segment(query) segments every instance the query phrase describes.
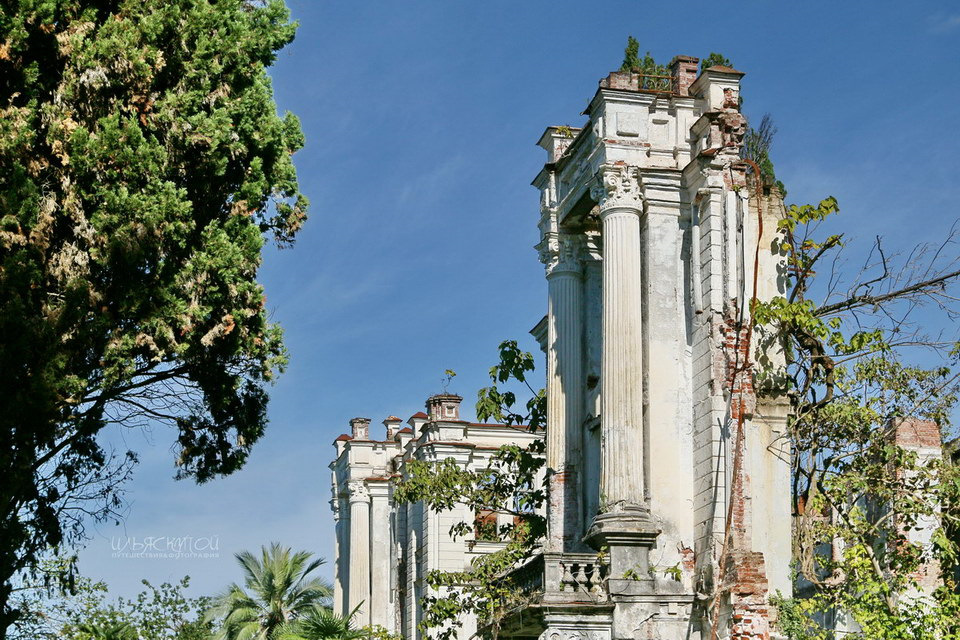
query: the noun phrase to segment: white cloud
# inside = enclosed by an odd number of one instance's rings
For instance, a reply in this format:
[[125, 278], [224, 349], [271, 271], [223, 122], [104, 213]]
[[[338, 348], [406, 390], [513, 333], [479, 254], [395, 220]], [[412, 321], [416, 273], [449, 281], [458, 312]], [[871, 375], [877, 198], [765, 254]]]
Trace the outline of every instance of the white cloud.
[[945, 16], [941, 14], [940, 15], [934, 16], [930, 19], [930, 31], [933, 33], [938, 33], [940, 34], [952, 32], [960, 28], [960, 14], [956, 14]]

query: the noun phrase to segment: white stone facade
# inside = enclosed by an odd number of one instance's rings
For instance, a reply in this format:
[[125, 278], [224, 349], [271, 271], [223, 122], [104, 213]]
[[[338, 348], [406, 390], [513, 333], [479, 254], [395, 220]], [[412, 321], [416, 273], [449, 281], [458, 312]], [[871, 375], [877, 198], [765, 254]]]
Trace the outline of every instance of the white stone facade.
[[[345, 615], [360, 607], [354, 617], [354, 626], [379, 625], [391, 633], [414, 639], [422, 636], [418, 628], [422, 614], [419, 603], [426, 590], [424, 578], [431, 570], [466, 570], [474, 556], [500, 548], [497, 543], [450, 537], [450, 527], [458, 523], [475, 521], [476, 514], [468, 513], [465, 507], [437, 514], [419, 504], [395, 504], [392, 479], [404, 476], [409, 460], [441, 461], [450, 457], [466, 470], [480, 470], [486, 467], [490, 458], [501, 445], [514, 443], [525, 446], [538, 436], [521, 427], [475, 423], [459, 420], [460, 396], [441, 394], [427, 400], [427, 413], [416, 413], [403, 429], [401, 419], [392, 416], [385, 420], [386, 436], [384, 440], [371, 439], [369, 418], [351, 419], [351, 433], [336, 438], [336, 460], [332, 463], [333, 507], [336, 524], [335, 612]], [[467, 639], [476, 628], [476, 621], [468, 619], [460, 635]]]
[[750, 301], [781, 294], [785, 275], [775, 235], [783, 204], [775, 194], [765, 193], [739, 154], [746, 123], [739, 111], [740, 71], [716, 66], [698, 74], [697, 58], [676, 57], [668, 80], [619, 71], [604, 78], [585, 112], [589, 119], [584, 128], [549, 127], [540, 140], [548, 161], [533, 183], [541, 192], [539, 259], [546, 265], [548, 315], [534, 330], [547, 356], [547, 453], [549, 484], [548, 538], [542, 554], [522, 570], [542, 576], [532, 582], [539, 599], [504, 624], [502, 634], [516, 637], [616, 639], [769, 638], [768, 592], [790, 593], [791, 524], [788, 447], [784, 439], [787, 399], [758, 402], [753, 389], [752, 364], [756, 355], [749, 328]]
[[[786, 399], [757, 401], [751, 369], [757, 356], [749, 321], [751, 299], [768, 299], [783, 292], [784, 268], [776, 232], [783, 202], [761, 186], [739, 153], [746, 124], [739, 110], [741, 71], [717, 66], [698, 73], [698, 59], [678, 55], [672, 62], [668, 80], [619, 71], [604, 78], [585, 112], [589, 119], [584, 128], [549, 127], [540, 139], [548, 161], [532, 183], [541, 191], [539, 255], [547, 271], [547, 315], [533, 331], [546, 354], [548, 534], [541, 551], [515, 574], [530, 603], [501, 622], [501, 636], [547, 640], [700, 640], [770, 638], [768, 596], [776, 590], [790, 595], [791, 521]], [[389, 481], [409, 459], [441, 460], [450, 456], [465, 467], [480, 468], [500, 444], [532, 438], [531, 433], [462, 422], [434, 397], [430, 417], [411, 417], [411, 430], [397, 430], [385, 441], [370, 441], [367, 422], [354, 421], [354, 437], [340, 437], [334, 471], [334, 507], [337, 517], [337, 607], [344, 614], [363, 601], [360, 618], [412, 639], [417, 637], [424, 577], [431, 568], [460, 569], [468, 566], [471, 550], [446, 534], [452, 524], [474, 517], [467, 513], [431, 514], [418, 505], [394, 506]], [[465, 640], [474, 632], [476, 621], [468, 621], [459, 637]]]

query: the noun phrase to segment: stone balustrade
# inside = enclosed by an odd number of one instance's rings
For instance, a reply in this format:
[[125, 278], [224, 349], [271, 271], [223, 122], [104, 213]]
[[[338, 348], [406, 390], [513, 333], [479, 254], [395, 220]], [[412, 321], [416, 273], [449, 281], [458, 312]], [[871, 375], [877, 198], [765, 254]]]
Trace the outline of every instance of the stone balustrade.
[[560, 582], [560, 591], [570, 591], [587, 593], [597, 596], [603, 595], [604, 583], [608, 573], [608, 567], [598, 562], [595, 556], [592, 560], [572, 559], [559, 561], [561, 573]]

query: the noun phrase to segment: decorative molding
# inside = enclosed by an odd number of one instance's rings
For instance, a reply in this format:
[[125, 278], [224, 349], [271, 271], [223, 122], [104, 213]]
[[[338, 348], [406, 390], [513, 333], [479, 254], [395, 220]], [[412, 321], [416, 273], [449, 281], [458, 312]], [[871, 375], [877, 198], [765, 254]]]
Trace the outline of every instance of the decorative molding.
[[552, 199], [550, 193], [550, 188], [549, 186], [541, 190], [540, 205], [541, 211], [547, 211], [551, 209], [553, 205]]
[[357, 502], [365, 502], [369, 501], [369, 493], [364, 481], [349, 481], [347, 485], [350, 503]]
[[[550, 626], [540, 636], [540, 640], [609, 640], [612, 633], [608, 630], [593, 629], [587, 630], [575, 629]], [[583, 622], [592, 622], [588, 616], [584, 616], [585, 620]]]
[[571, 272], [580, 273], [582, 269], [583, 240], [579, 235], [551, 232], [546, 232], [541, 243], [537, 246], [540, 260], [545, 266], [547, 276], [561, 272]]
[[605, 210], [613, 208], [633, 208], [638, 210], [642, 208], [643, 200], [639, 168], [634, 166], [613, 164], [606, 164], [601, 166], [597, 176], [597, 183], [591, 187], [591, 195], [599, 204], [602, 214]]

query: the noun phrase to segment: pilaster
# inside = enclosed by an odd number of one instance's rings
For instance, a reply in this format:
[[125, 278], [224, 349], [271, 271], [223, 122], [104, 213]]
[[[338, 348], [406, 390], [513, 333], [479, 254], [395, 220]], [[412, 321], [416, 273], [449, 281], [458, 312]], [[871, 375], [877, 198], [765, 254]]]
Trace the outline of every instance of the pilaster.
[[[681, 223], [681, 172], [670, 169], [647, 169], [641, 171], [645, 209], [641, 227], [644, 411], [644, 485], [650, 510], [667, 532], [658, 541], [658, 563], [662, 566], [682, 567], [682, 550], [693, 547], [693, 515], [689, 500], [693, 479], [692, 465], [693, 445], [690, 435], [689, 391], [690, 377], [684, 350], [687, 326], [683, 297], [684, 285], [682, 246], [684, 235]], [[685, 572], [682, 577], [689, 588], [693, 588], [693, 572]]]
[[389, 499], [390, 490], [388, 480], [385, 478], [380, 482], [368, 481], [368, 490], [370, 497], [371, 528], [370, 533], [370, 560], [371, 564], [370, 605], [369, 612], [371, 624], [383, 626], [389, 631], [394, 633], [394, 624], [393, 605], [391, 597], [391, 550], [392, 546], [391, 507]]

